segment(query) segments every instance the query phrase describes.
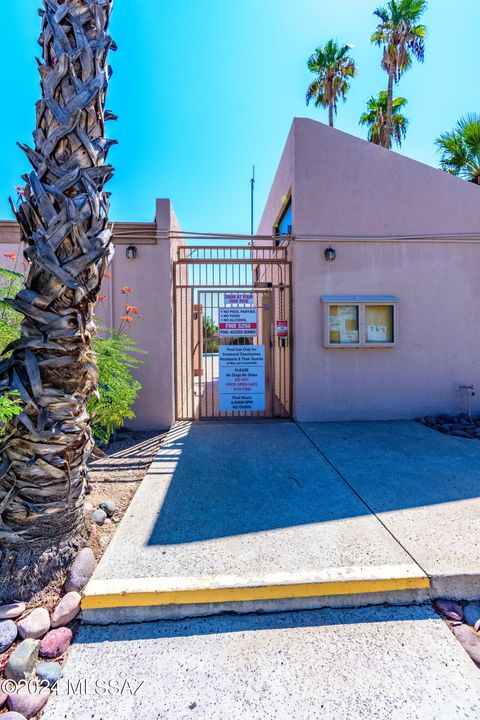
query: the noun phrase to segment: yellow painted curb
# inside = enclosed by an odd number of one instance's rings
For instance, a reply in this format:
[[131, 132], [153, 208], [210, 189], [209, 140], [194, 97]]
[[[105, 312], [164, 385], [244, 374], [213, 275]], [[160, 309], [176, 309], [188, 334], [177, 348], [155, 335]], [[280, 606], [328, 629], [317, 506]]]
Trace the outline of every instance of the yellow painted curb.
[[238, 587], [172, 590], [152, 590], [144, 591], [126, 590], [119, 592], [89, 592], [88, 585], [81, 606], [83, 610], [123, 607], [137, 607], [171, 605], [199, 604], [246, 601], [285, 599], [294, 598], [372, 593], [430, 588], [430, 579], [424, 575], [416, 577], [385, 578], [358, 580], [345, 580], [296, 584], [270, 585], [254, 587]]

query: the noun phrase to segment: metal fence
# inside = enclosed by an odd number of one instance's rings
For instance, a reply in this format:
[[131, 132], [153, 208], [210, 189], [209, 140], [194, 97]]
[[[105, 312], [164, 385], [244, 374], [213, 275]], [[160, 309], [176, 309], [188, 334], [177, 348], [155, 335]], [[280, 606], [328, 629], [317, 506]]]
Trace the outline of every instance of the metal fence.
[[[291, 269], [287, 248], [261, 245], [245, 246], [180, 246], [174, 266], [174, 303], [176, 403], [176, 416], [178, 420], [233, 418], [289, 418], [292, 411], [292, 308]], [[224, 384], [225, 363], [226, 346], [255, 348], [232, 353], [240, 358], [261, 357], [263, 364], [245, 372], [244, 381], [248, 375], [257, 379], [254, 383], [258, 391], [254, 402], [246, 395], [246, 409], [229, 409], [225, 407]], [[232, 331], [228, 337], [222, 329], [220, 319], [232, 297], [238, 298], [233, 307], [241, 312], [250, 308], [254, 310], [255, 330]], [[237, 386], [231, 394], [238, 401], [231, 406], [240, 407]], [[241, 368], [236, 372], [241, 388]], [[240, 297], [242, 293], [246, 294], [243, 303]]]

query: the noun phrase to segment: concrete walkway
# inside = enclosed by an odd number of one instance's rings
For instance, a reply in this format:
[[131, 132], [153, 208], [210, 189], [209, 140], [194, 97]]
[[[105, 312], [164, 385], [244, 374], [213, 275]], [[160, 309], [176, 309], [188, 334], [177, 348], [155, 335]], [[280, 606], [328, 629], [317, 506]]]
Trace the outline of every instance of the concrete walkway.
[[480, 597], [480, 441], [445, 436], [415, 422], [350, 422], [346, 423], [306, 423], [301, 427], [324, 455], [432, 580], [432, 588], [436, 596], [456, 596], [463, 599]]
[[[174, 616], [176, 605], [196, 605], [197, 615], [209, 610], [204, 606], [216, 602], [216, 612], [230, 608], [229, 602], [251, 602], [244, 610], [316, 607], [319, 602], [303, 600], [320, 596], [356, 595], [355, 605], [363, 601], [358, 595], [388, 592], [388, 600], [399, 601], [398, 592], [404, 602], [424, 599], [430, 583], [423, 569], [334, 468], [300, 427], [292, 423], [204, 423], [177, 425], [171, 431], [130, 506], [86, 591], [83, 607], [93, 623], [101, 619], [95, 609], [118, 608], [104, 620], [133, 618], [131, 607], [156, 606], [162, 610], [136, 616], [141, 620]], [[298, 598], [295, 606], [270, 602]], [[369, 596], [368, 601], [383, 602], [386, 596]], [[122, 616], [120, 606], [131, 606]], [[177, 615], [188, 614], [184, 606]]]
[[70, 655], [56, 696], [48, 703], [43, 720], [134, 720], [305, 720], [477, 720], [480, 703], [480, 672], [442, 621], [428, 607], [363, 608], [354, 610], [322, 610], [264, 615], [224, 616], [182, 621], [101, 627], [82, 626]]

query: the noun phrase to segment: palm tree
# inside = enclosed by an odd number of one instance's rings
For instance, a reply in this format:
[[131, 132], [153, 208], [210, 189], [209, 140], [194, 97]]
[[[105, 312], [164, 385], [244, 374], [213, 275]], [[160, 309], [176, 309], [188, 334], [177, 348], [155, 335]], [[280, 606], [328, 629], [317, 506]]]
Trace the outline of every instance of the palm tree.
[[368, 127], [368, 140], [373, 143], [380, 145], [386, 148], [390, 147], [392, 138], [395, 140], [396, 144], [400, 147], [403, 139], [405, 138], [409, 122], [401, 111], [407, 103], [407, 100], [403, 97], [394, 98], [392, 102], [392, 117], [390, 135], [390, 139], [386, 134], [386, 121], [388, 100], [386, 91], [380, 91], [377, 97], [373, 96], [367, 101], [367, 110], [361, 115], [359, 124]]
[[333, 115], [337, 113], [337, 103], [340, 96], [345, 102], [350, 83], [350, 79], [356, 76], [356, 68], [354, 60], [350, 57], [349, 52], [352, 46], [348, 45], [339, 46], [337, 42], [329, 39], [324, 48], [318, 47], [307, 61], [308, 69], [317, 76], [309, 85], [306, 95], [306, 102], [308, 106], [311, 100], [315, 98], [315, 106], [329, 107], [329, 125], [333, 128]]
[[412, 57], [423, 63], [424, 58], [426, 27], [418, 22], [427, 7], [427, 0], [389, 0], [386, 5], [375, 10], [373, 14], [381, 20], [371, 38], [372, 43], [383, 47], [382, 66], [388, 75], [386, 130], [386, 138], [390, 144], [386, 147], [391, 147], [391, 130], [393, 106], [393, 84], [399, 82], [401, 75], [412, 65]]
[[88, 475], [86, 463], [94, 446], [86, 403], [96, 390], [98, 375], [91, 342], [94, 330], [93, 313], [102, 278], [114, 252], [108, 223], [109, 195], [103, 188], [114, 172], [106, 160], [112, 141], [105, 139], [105, 121], [115, 117], [105, 110], [105, 97], [111, 73], [107, 60], [109, 49], [116, 49], [107, 31], [114, 0], [77, 0], [70, 2], [43, 0], [41, 37], [42, 59], [39, 63], [42, 96], [36, 107], [35, 147], [22, 146], [33, 168], [24, 178], [25, 190], [17, 207], [11, 203], [21, 229], [25, 258], [30, 264], [25, 288], [6, 303], [23, 315], [20, 338], [12, 342], [3, 352], [7, 357], [0, 364], [0, 390], [18, 390], [23, 403], [23, 412], [7, 424], [5, 438], [0, 448], [0, 598], [26, 597], [65, 564], [82, 542], [84, 494]]
[[445, 132], [436, 139], [435, 143], [440, 154], [440, 165], [442, 169], [452, 174], [476, 184], [480, 184], [480, 115], [472, 113], [461, 118], [451, 132]]

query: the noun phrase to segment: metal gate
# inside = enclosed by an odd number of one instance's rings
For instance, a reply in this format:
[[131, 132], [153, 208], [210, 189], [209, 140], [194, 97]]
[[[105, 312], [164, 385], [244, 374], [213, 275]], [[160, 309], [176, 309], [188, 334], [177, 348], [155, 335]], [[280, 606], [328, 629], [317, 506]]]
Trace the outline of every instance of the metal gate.
[[[194, 247], [180, 246], [174, 268], [175, 395], [176, 420], [232, 418], [289, 418], [292, 411], [292, 315], [291, 264], [287, 256], [288, 248], [257, 245], [228, 247]], [[220, 321], [233, 309], [238, 317], [247, 316], [255, 319], [254, 323], [233, 323], [234, 327], [248, 325], [248, 329], [224, 330], [232, 325]]]

